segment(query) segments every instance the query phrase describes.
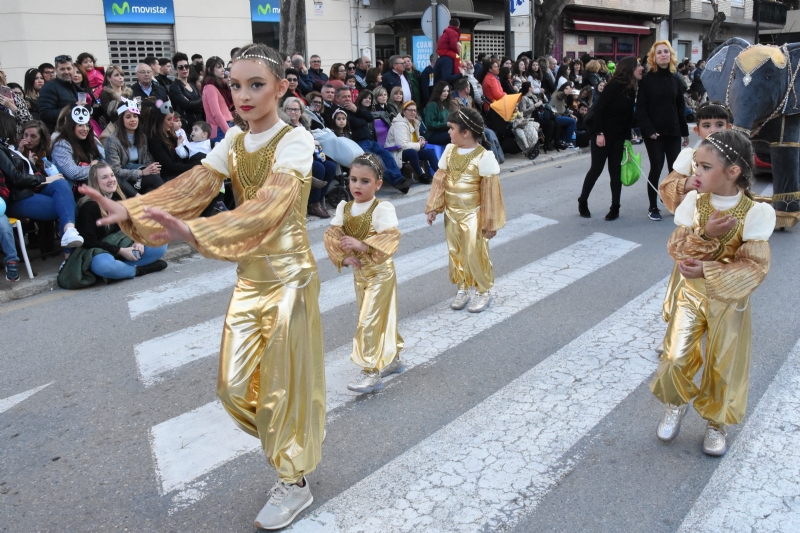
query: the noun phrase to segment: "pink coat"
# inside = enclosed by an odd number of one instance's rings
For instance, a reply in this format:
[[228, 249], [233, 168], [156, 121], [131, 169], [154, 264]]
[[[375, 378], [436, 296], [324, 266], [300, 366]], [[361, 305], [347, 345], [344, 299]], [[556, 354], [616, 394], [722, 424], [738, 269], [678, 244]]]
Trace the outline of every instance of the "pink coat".
[[88, 83], [94, 96], [99, 99], [101, 93], [103, 89], [104, 75], [103, 71], [99, 70], [96, 66], [93, 70], [87, 72], [87, 79]]
[[222, 129], [223, 133], [227, 132], [229, 128], [228, 123], [232, 121], [233, 117], [223, 97], [218, 89], [212, 84], [208, 84], [203, 88], [202, 95], [202, 99], [207, 121], [211, 126], [212, 130], [211, 137], [213, 139], [218, 135], [218, 128]]

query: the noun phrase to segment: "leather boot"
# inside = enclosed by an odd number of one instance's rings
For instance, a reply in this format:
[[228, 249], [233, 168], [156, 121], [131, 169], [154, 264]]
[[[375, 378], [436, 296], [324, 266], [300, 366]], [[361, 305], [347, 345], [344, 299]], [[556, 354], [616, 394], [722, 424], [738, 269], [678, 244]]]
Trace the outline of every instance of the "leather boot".
[[611, 221], [616, 220], [619, 216], [619, 212], [620, 206], [618, 205], [612, 205], [610, 209], [610, 210], [605, 217], [606, 222], [607, 221]]
[[330, 214], [323, 208], [319, 202], [309, 205], [307, 210], [308, 214], [316, 216], [323, 219], [330, 218]]
[[587, 200], [583, 200], [579, 198], [578, 200], [579, 208], [579, 215], [584, 218], [591, 218], [591, 214], [588, 208], [588, 202]]

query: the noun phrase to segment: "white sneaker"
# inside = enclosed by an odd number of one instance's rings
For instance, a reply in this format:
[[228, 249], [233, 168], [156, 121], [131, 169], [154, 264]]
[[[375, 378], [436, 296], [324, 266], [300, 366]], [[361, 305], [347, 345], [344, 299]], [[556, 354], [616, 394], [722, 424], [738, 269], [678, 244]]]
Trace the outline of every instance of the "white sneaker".
[[84, 239], [80, 235], [77, 230], [73, 227], [72, 227], [65, 230], [61, 240], [61, 248], [75, 248], [80, 247], [84, 243]]
[[347, 388], [351, 391], [361, 393], [371, 393], [379, 391], [384, 388], [384, 384], [381, 378], [381, 374], [377, 372], [373, 373], [368, 373], [362, 372], [359, 378], [347, 385]]
[[304, 479], [306, 485], [302, 487], [279, 480], [270, 490], [270, 497], [255, 519], [255, 526], [262, 529], [271, 530], [281, 529], [291, 524], [298, 514], [312, 504], [313, 498], [308, 481]]
[[459, 289], [454, 299], [451, 304], [451, 309], [456, 310], [460, 310], [465, 308], [470, 299], [468, 290], [463, 290]]
[[394, 373], [401, 373], [405, 371], [406, 365], [402, 362], [398, 355], [393, 362], [385, 367], [380, 371], [380, 376], [385, 377]]
[[489, 291], [484, 292], [486, 293], [476, 293], [473, 298], [469, 306], [468, 311], [472, 313], [479, 313], [485, 310], [489, 305], [492, 299], [492, 297]]

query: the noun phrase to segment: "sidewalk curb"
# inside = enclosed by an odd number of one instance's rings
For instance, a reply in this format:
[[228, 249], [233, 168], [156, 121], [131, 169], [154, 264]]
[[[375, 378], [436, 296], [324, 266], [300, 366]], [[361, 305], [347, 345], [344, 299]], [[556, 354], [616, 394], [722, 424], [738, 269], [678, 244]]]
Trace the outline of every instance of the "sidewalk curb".
[[[31, 280], [26, 279], [15, 285], [9, 290], [0, 291], [0, 304], [6, 303], [26, 298], [57, 289], [60, 290], [56, 282], [57, 275], [56, 273], [38, 276]], [[192, 255], [196, 252], [192, 247], [185, 243], [175, 243], [169, 245], [168, 250], [163, 258], [167, 262], [187, 257]], [[28, 275], [23, 271], [20, 276]]]

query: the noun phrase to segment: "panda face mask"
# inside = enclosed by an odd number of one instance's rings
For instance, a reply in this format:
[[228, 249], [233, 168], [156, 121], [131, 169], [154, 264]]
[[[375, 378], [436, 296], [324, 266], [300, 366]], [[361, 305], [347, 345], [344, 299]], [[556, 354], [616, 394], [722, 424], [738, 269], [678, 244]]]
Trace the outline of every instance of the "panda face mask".
[[83, 125], [89, 123], [91, 116], [89, 108], [82, 106], [75, 106], [71, 112], [71, 116], [74, 122], [77, 124]]

